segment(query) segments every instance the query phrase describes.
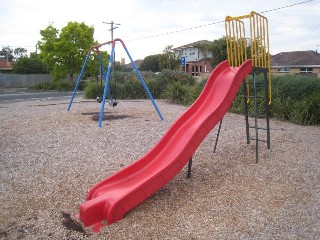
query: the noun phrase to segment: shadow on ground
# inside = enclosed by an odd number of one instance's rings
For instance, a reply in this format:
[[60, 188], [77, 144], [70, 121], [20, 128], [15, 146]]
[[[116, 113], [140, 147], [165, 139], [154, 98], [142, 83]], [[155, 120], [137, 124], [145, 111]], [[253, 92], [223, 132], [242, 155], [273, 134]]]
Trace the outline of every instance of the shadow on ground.
[[[108, 113], [104, 113], [103, 116], [103, 120], [113, 120], [129, 118], [134, 118], [133, 116], [120, 114]], [[98, 121], [99, 119], [100, 113], [98, 112], [88, 112], [86, 113], [80, 113], [83, 115], [87, 115], [92, 117], [90, 118], [94, 121]]]

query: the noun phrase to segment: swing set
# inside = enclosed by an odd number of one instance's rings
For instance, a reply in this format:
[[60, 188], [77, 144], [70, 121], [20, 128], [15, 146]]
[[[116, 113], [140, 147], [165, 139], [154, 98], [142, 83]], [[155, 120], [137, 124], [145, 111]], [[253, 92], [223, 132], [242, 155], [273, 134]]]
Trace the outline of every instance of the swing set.
[[[132, 58], [129, 52], [124, 43], [121, 39], [117, 38], [117, 39], [100, 44], [92, 46], [89, 50], [87, 54], [79, 76], [71, 98], [67, 111], [70, 111], [71, 106], [77, 90], [90, 56], [93, 51], [97, 56], [100, 64], [101, 74], [105, 81], [105, 83], [102, 100], [100, 96], [97, 96], [97, 101], [101, 103], [100, 113], [99, 118], [98, 127], [101, 128], [105, 103], [108, 94], [110, 106], [115, 107], [118, 103], [113, 99], [109, 83], [113, 61], [116, 43], [119, 42], [121, 43], [129, 58], [135, 71], [138, 76], [140, 81], [152, 103], [161, 121], [164, 119], [152, 96], [152, 95], [147, 86], [140, 72]], [[100, 51], [100, 48], [105, 45], [111, 45], [111, 53], [109, 58], [109, 62], [107, 72], [106, 74]]]

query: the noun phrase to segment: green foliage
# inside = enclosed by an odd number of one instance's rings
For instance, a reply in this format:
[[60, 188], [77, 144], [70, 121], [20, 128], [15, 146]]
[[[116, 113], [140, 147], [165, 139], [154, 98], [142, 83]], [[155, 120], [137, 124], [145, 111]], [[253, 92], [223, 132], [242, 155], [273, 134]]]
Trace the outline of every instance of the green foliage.
[[160, 54], [155, 54], [157, 55], [152, 55], [145, 57], [143, 61], [141, 63], [140, 68], [142, 71], [146, 71], [159, 72], [160, 70], [159, 64]]
[[296, 114], [293, 119], [296, 123], [301, 124], [313, 125], [320, 124], [320, 92], [316, 93], [314, 93], [308, 96], [297, 103], [297, 108], [295, 112]]
[[[320, 124], [320, 83], [319, 79], [300, 76], [286, 76], [282, 77], [273, 77], [272, 85], [273, 91], [273, 99], [270, 108], [270, 116], [273, 117], [299, 124], [306, 124], [311, 125], [316, 124]], [[153, 97], [166, 99], [171, 102], [180, 104], [189, 105], [193, 103], [200, 94], [207, 81], [196, 82], [193, 77], [181, 71], [168, 70], [164, 70], [158, 74], [154, 74], [150, 72], [142, 72], [145, 81]], [[117, 81], [110, 79], [110, 85], [113, 97], [119, 99], [139, 99], [148, 97], [135, 72], [116, 72], [113, 76]], [[231, 111], [243, 114], [244, 110], [243, 86], [241, 86], [237, 95], [231, 107]], [[88, 98], [96, 98], [97, 94], [97, 88], [95, 80], [89, 84], [86, 89], [90, 94], [84, 94]], [[258, 108], [258, 113], [263, 113], [265, 106], [264, 101], [259, 101]], [[253, 101], [251, 100], [248, 105], [250, 113], [254, 111]], [[263, 96], [265, 92], [264, 88], [260, 87], [258, 91], [258, 96]], [[260, 74], [257, 78], [258, 83], [262, 82], [264, 77]]]
[[69, 78], [69, 83], [72, 84], [73, 78], [75, 74], [80, 72], [81, 67], [84, 62], [85, 57], [89, 49], [94, 43], [93, 34], [95, 28], [86, 26], [85, 23], [69, 22], [61, 31], [58, 37], [59, 31], [50, 24], [46, 29], [40, 31], [42, 38], [38, 43], [39, 49], [41, 50], [40, 57], [48, 66], [52, 76], [55, 80], [62, 79], [68, 76]]
[[164, 52], [160, 55], [159, 56], [159, 66], [160, 70], [169, 69], [173, 70], [177, 68], [179, 65], [180, 61], [175, 55], [174, 51], [172, 50], [173, 46], [174, 45], [167, 45], [163, 51]]
[[14, 59], [13, 51], [14, 52], [9, 46], [5, 46], [7, 47], [2, 47], [1, 51], [0, 52], [0, 57], [9, 61], [13, 61]]
[[[278, 77], [274, 76], [272, 79], [272, 93], [273, 91], [272, 103], [270, 107], [270, 116], [283, 120], [299, 124], [306, 124], [311, 125], [320, 124], [320, 83], [319, 79], [298, 75], [287, 75]], [[243, 88], [241, 87], [231, 109], [232, 112], [240, 113], [244, 112]], [[264, 101], [259, 101], [258, 112], [263, 113], [264, 111]], [[249, 112], [253, 112], [254, 108], [252, 100], [249, 105]], [[264, 96], [263, 88], [258, 92], [258, 96]], [[262, 81], [261, 77], [258, 81]]]
[[21, 57], [18, 59], [13, 67], [13, 73], [20, 74], [42, 74], [49, 73], [49, 72], [46, 65], [43, 63], [36, 53], [32, 53], [31, 55], [30, 53], [30, 57], [24, 56], [26, 57]]
[[217, 66], [219, 63], [227, 59], [227, 51], [226, 38], [224, 37], [222, 37], [211, 42], [207, 41], [198, 42], [195, 46], [201, 50], [205, 57], [206, 59], [210, 52], [213, 57], [211, 58], [210, 65], [213, 67]]
[[[195, 81], [193, 77], [189, 75], [184, 72], [171, 70], [164, 70], [159, 74], [155, 75], [154, 73], [148, 72], [141, 72], [141, 73], [148, 88], [154, 98], [160, 98], [167, 97], [176, 102], [177, 94], [175, 94], [176, 90], [173, 89], [178, 89], [177, 92], [185, 91], [183, 86], [186, 85], [189, 90], [195, 88]], [[111, 78], [109, 84], [111, 89], [111, 93], [113, 98], [120, 99], [135, 99], [148, 98], [147, 94], [136, 73], [134, 72], [115, 72], [111, 74]], [[97, 94], [96, 88], [97, 82], [93, 81], [86, 87], [85, 92], [85, 98], [96, 98]], [[190, 90], [185, 98], [182, 102], [187, 104], [190, 100], [194, 98], [194, 93]], [[97, 84], [100, 85], [100, 82]], [[183, 89], [180, 91], [179, 89]]]
[[308, 124], [312, 125], [316, 124], [320, 124], [320, 83], [319, 79], [315, 78], [311, 78], [306, 76], [300, 75], [288, 75], [281, 77], [273, 77], [273, 103], [271, 106], [271, 111], [272, 115], [280, 119], [282, 119], [299, 124]]
[[210, 51], [213, 57], [211, 61], [211, 65], [214, 67], [218, 65], [221, 62], [227, 59], [227, 52], [226, 39], [227, 38], [223, 37], [222, 38], [214, 40], [210, 46]]
[[148, 55], [150, 56], [145, 57], [140, 66], [140, 69], [143, 71], [159, 72], [165, 69], [172, 69], [170, 70], [176, 69], [179, 65], [180, 61], [177, 57], [176, 59], [174, 52], [172, 50], [173, 45], [167, 45], [164, 50], [162, 54]]
[[159, 81], [155, 78], [147, 78], [146, 83], [150, 92], [154, 99], [155, 98], [161, 98], [163, 97], [162, 94], [163, 89], [161, 85], [160, 81]]
[[165, 89], [163, 96], [165, 98], [169, 101], [173, 103], [177, 103], [185, 105], [189, 105], [191, 103], [193, 95], [192, 93], [193, 87], [189, 85], [185, 85], [180, 82], [172, 82], [174, 83], [170, 83]]
[[[49, 90], [66, 91], [71, 91], [73, 90], [75, 86], [73, 85], [71, 85], [64, 80], [60, 80], [62, 81], [54, 81], [43, 83], [37, 84], [30, 87], [28, 88], [31, 90]], [[85, 85], [84, 81], [83, 83], [79, 84], [78, 89], [79, 90], [83, 90]]]
[[194, 77], [182, 71], [173, 70], [167, 69], [164, 70], [156, 76], [156, 78], [164, 87], [170, 83], [178, 82], [184, 85], [194, 85], [195, 83], [196, 82]]
[[19, 47], [15, 49], [14, 52], [15, 59], [18, 59], [22, 57], [26, 57], [27, 55], [27, 49]]
[[103, 95], [103, 86], [95, 81], [90, 81], [86, 86], [84, 90], [84, 97], [88, 99], [96, 99], [97, 96], [100, 97]]
[[312, 78], [307, 76], [299, 75], [288, 75], [284, 76], [278, 77], [273, 77], [272, 81], [273, 85], [273, 91], [275, 95], [281, 98], [290, 98], [294, 100], [300, 100], [307, 96], [311, 95], [314, 93], [320, 93], [320, 82], [318, 78]]

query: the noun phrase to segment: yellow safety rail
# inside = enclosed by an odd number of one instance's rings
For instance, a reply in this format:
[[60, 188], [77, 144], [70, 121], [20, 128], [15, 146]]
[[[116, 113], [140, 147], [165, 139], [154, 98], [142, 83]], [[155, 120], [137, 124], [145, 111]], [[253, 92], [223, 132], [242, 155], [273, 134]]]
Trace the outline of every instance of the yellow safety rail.
[[[250, 50], [253, 67], [268, 68], [269, 96], [269, 106], [271, 103], [272, 94], [271, 83], [271, 77], [269, 38], [268, 26], [268, 22], [267, 18], [257, 13], [252, 11], [251, 14], [235, 17], [226, 16], [225, 20], [226, 38], [228, 59], [230, 66], [240, 66], [247, 58], [248, 45], [248, 41], [250, 41]], [[250, 39], [247, 39], [245, 33], [245, 25], [243, 21], [245, 19], [250, 19]]]

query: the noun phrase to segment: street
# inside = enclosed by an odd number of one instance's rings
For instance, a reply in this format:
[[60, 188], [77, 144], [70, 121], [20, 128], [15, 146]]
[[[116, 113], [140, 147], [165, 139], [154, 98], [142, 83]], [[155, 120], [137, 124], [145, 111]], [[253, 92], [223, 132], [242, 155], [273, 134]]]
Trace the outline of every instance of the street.
[[[64, 92], [54, 91], [33, 91], [29, 90], [26, 88], [19, 88], [15, 89], [10, 88], [6, 89], [0, 89], [0, 104], [8, 104], [20, 102], [24, 101], [40, 101], [61, 100], [65, 100], [67, 102], [71, 99], [72, 93], [71, 91]], [[82, 95], [82, 92], [77, 92], [77, 96]]]

